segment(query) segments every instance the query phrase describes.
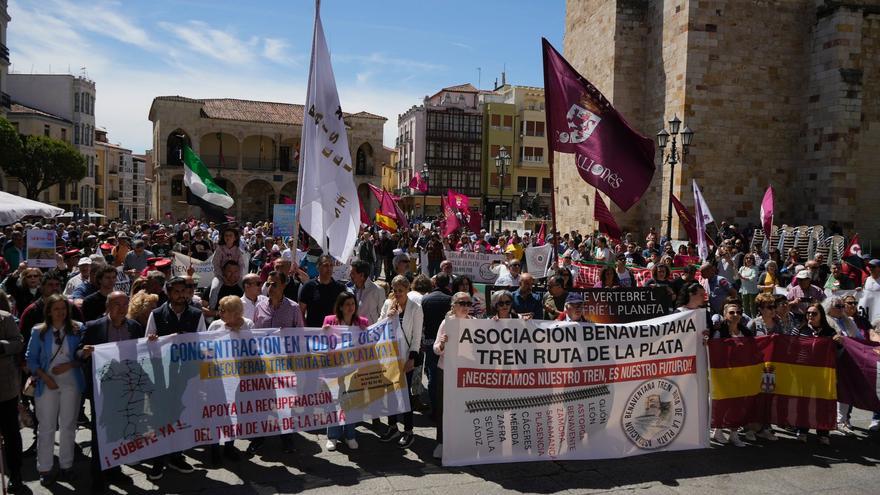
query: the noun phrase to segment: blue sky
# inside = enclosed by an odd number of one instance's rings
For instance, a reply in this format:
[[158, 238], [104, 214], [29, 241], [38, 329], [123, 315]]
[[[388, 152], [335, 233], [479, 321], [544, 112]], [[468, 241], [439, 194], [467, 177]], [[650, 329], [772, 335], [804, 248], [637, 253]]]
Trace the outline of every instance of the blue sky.
[[[124, 0], [10, 0], [8, 42], [14, 72], [79, 74], [82, 66], [97, 85], [96, 123], [108, 129], [110, 140], [139, 152], [151, 147], [151, 125], [146, 116], [154, 96], [176, 94], [197, 98], [225, 97], [298, 103], [304, 102], [315, 5], [312, 0]], [[364, 110], [386, 116], [385, 143], [394, 142], [397, 115], [441, 87], [469, 82], [477, 86], [479, 66], [483, 88], [488, 90], [506, 65], [509, 83], [542, 86], [540, 36], [544, 36], [561, 49], [565, 8], [564, 0], [461, 1], [391, 0], [386, 1], [323, 0], [321, 11], [344, 111], [355, 112]]]

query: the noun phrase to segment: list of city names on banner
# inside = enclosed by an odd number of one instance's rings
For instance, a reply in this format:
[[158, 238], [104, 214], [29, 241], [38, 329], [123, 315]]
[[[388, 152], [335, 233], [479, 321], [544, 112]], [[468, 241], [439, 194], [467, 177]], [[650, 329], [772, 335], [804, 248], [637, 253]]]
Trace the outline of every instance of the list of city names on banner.
[[266, 329], [253, 331], [188, 333], [164, 337], [155, 342], [140, 339], [97, 346], [93, 355], [98, 436], [102, 468], [134, 463], [164, 454], [228, 440], [321, 429], [338, 424], [347, 424], [408, 411], [410, 407], [400, 350], [399, 319], [391, 318], [364, 329], [354, 327]]
[[708, 419], [706, 355], [701, 336], [706, 324], [705, 314], [690, 311], [638, 322], [615, 324], [583, 324], [543, 321], [459, 319], [446, 320], [449, 339], [445, 352], [443, 465], [464, 465], [528, 461], [615, 458], [663, 450], [678, 450], [708, 447]]

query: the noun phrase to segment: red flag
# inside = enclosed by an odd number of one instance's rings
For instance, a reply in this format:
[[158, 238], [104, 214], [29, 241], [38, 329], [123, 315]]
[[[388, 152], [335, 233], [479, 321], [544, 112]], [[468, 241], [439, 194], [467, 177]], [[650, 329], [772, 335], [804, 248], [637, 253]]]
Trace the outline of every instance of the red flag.
[[622, 234], [611, 213], [598, 193], [595, 194], [594, 211], [594, 219], [599, 222], [599, 231], [607, 235], [614, 240], [620, 239]]
[[537, 238], [537, 246], [541, 246], [545, 244], [546, 229], [546, 224], [542, 223], [537, 235], [536, 240]]
[[368, 226], [371, 224], [369, 216], [364, 206], [362, 199], [358, 196], [359, 201], [360, 213], [360, 221], [362, 225]]
[[691, 243], [697, 244], [698, 240], [696, 230], [696, 223], [693, 216], [680, 201], [680, 200], [673, 195], [672, 198], [672, 204], [678, 215], [681, 223], [685, 230]]
[[482, 213], [478, 210], [474, 210], [468, 209], [464, 214], [467, 218], [467, 222], [469, 230], [473, 232], [478, 232], [482, 227]]
[[427, 182], [421, 176], [419, 172], [416, 172], [409, 182], [409, 188], [416, 190], [422, 193], [426, 193], [428, 190], [428, 186]]
[[772, 233], [772, 229], [774, 210], [774, 192], [772, 186], [768, 186], [768, 187], [763, 198], [760, 210], [760, 217], [763, 230], [764, 230], [765, 236], [768, 240]]
[[853, 256], [861, 258], [862, 250], [860, 244], [859, 235], [857, 234], [852, 237], [852, 238], [845, 251], [844, 250], [843, 258], [847, 258]]
[[649, 186], [655, 170], [654, 161], [654, 142], [633, 130], [626, 121], [597, 89], [576, 71], [550, 44], [546, 39], [542, 39], [544, 69], [546, 121], [549, 134], [548, 142], [553, 151], [575, 154], [575, 162], [579, 173], [584, 180], [604, 193], [624, 211], [629, 210], [642, 196]]
[[284, 195], [281, 196], [282, 204], [294, 204], [294, 200], [291, 197]]
[[861, 256], [862, 251], [858, 234], [854, 235], [842, 256], [841, 273], [850, 278], [857, 287], [863, 286], [865, 281], [870, 274], [869, 270]]
[[[372, 184], [368, 183], [367, 184], [371, 191], [374, 195], [379, 203], [381, 204], [382, 200], [382, 196], [386, 191]], [[401, 197], [391, 194], [389, 191], [387, 194], [395, 201], [399, 201]]]
[[447, 193], [448, 199], [448, 203], [455, 209], [463, 212], [469, 208], [469, 197], [466, 195], [457, 192], [449, 188]]
[[[399, 228], [408, 229], [409, 227], [408, 222], [406, 216], [400, 208], [397, 200], [392, 200], [394, 207], [394, 211], [396, 216], [396, 220]], [[387, 195], [391, 196], [390, 193]]]
[[452, 206], [449, 203], [445, 197], [441, 197], [441, 203], [445, 216], [444, 231], [444, 235], [448, 235], [459, 229], [459, 221]]

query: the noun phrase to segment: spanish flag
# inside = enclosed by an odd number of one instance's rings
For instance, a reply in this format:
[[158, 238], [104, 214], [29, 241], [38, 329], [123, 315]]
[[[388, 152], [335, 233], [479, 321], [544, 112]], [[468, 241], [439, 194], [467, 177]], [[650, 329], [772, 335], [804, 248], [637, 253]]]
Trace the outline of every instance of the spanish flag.
[[396, 221], [392, 218], [384, 214], [380, 211], [377, 211], [375, 216], [376, 218], [376, 224], [381, 228], [389, 232], [393, 233], [397, 232], [398, 227]]
[[708, 342], [712, 407], [712, 427], [736, 427], [751, 423], [771, 424], [828, 430], [836, 428], [836, 347], [832, 339], [778, 335], [764, 337], [719, 339]]

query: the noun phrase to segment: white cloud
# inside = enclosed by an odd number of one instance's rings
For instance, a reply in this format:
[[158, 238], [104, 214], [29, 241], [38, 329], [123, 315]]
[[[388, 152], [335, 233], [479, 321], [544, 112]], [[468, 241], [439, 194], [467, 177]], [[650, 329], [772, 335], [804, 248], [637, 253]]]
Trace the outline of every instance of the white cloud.
[[190, 50], [196, 53], [204, 55], [219, 61], [234, 64], [246, 64], [253, 61], [257, 53], [259, 38], [255, 36], [246, 39], [240, 39], [226, 31], [212, 28], [206, 22], [192, 20], [185, 23], [160, 22], [159, 26], [172, 34], [185, 43]]
[[347, 54], [334, 55], [332, 59], [344, 63], [359, 63], [365, 65], [380, 65], [405, 70], [438, 71], [446, 70], [446, 66], [402, 58], [390, 57], [380, 52], [375, 52], [367, 55]]
[[263, 50], [262, 55], [267, 59], [278, 64], [285, 65], [291, 65], [299, 63], [302, 57], [296, 57], [290, 54], [288, 50], [290, 46], [287, 41], [279, 38], [265, 38], [263, 41]]
[[150, 39], [146, 31], [137, 25], [134, 21], [109, 7], [117, 5], [105, 2], [96, 4], [80, 4], [65, 0], [48, 0], [48, 10], [54, 12], [69, 23], [83, 28], [99, 35], [108, 37], [124, 43], [133, 45], [148, 50], [155, 50], [161, 48], [159, 44]]

